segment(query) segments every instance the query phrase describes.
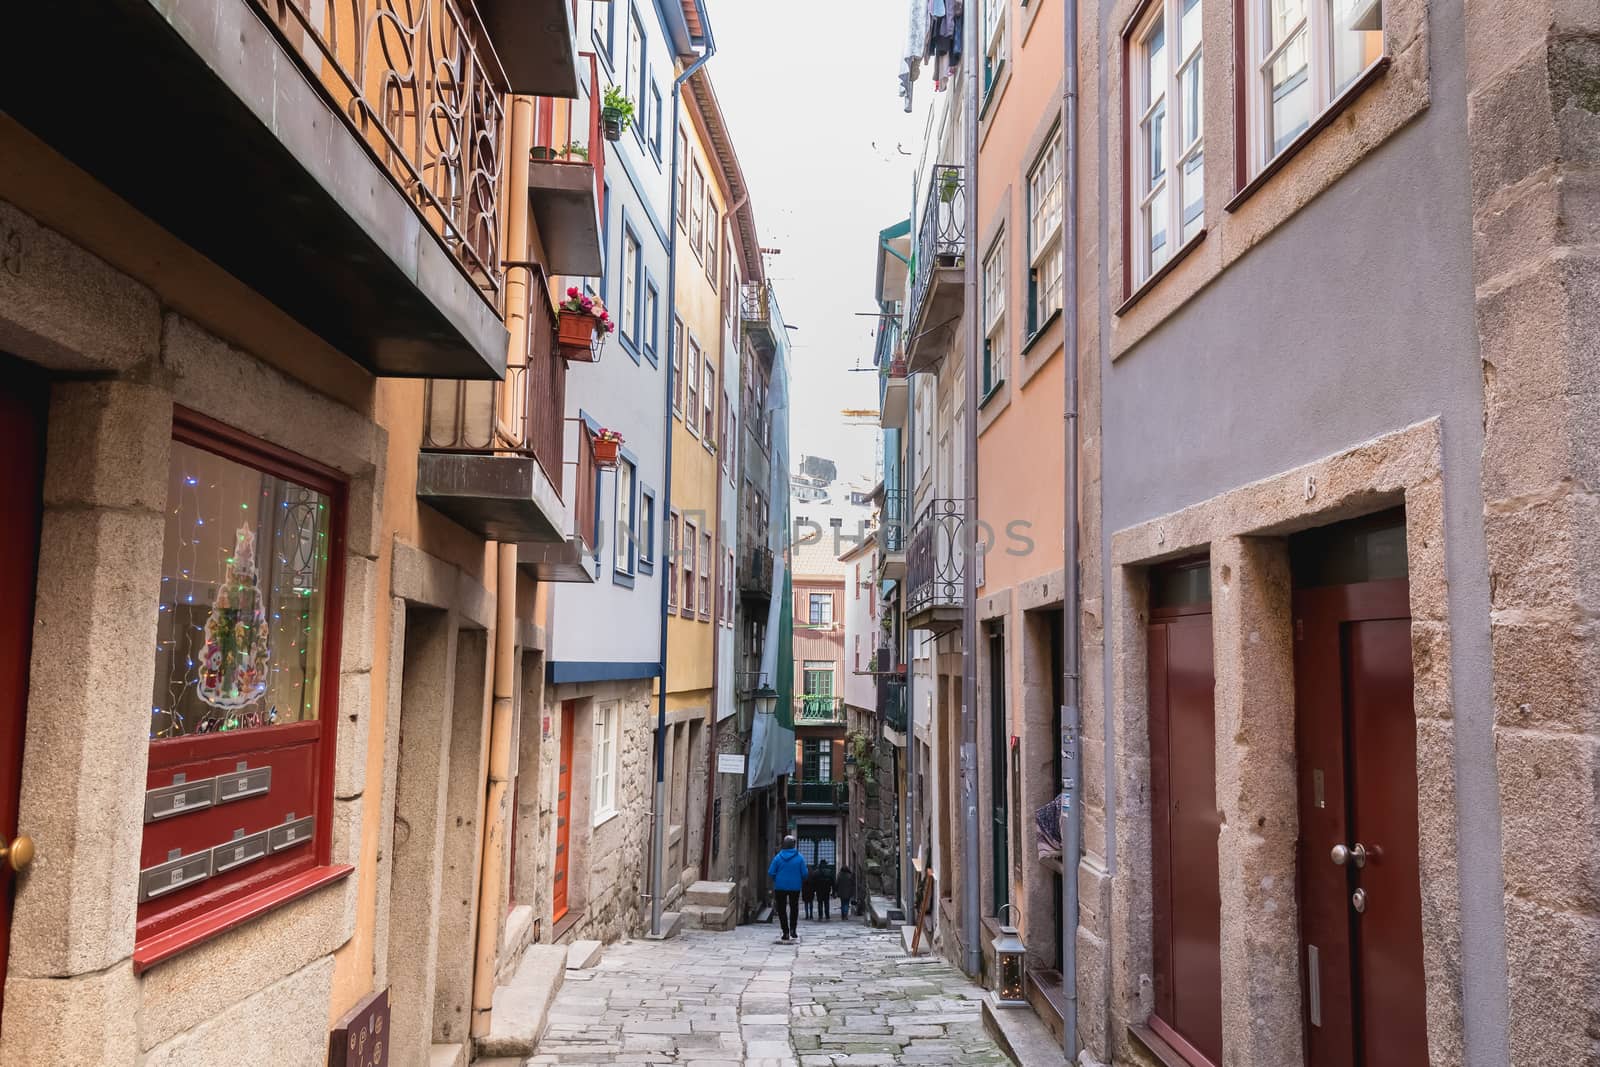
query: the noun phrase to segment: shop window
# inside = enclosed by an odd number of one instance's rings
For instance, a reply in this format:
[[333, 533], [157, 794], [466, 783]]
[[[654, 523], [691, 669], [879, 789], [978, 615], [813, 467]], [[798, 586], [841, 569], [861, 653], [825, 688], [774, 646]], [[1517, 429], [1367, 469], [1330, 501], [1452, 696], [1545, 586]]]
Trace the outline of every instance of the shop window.
[[342, 584], [344, 484], [335, 473], [181, 410], [175, 418], [159, 600], [138, 899], [136, 964], [146, 964], [219, 927], [216, 912], [248, 895], [305, 891], [329, 862]]

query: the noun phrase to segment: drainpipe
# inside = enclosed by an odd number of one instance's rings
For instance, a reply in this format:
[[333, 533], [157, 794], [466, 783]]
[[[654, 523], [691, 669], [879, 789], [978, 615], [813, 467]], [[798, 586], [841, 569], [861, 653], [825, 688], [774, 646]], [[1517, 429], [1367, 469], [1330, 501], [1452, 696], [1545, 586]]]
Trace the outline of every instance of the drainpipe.
[[[489, 1031], [498, 957], [507, 820], [503, 811], [510, 788], [512, 739], [515, 725], [514, 673], [517, 622], [516, 543], [497, 544], [496, 619], [493, 653], [493, 691], [483, 831], [481, 836], [476, 955], [473, 975], [471, 1035], [479, 1038]], [[534, 120], [534, 99], [526, 96], [511, 97], [510, 160], [508, 170], [508, 189], [526, 190]], [[531, 268], [525, 263], [507, 269], [506, 300], [510, 353], [526, 353], [529, 324], [527, 311], [530, 295], [547, 299], [543, 293], [530, 293], [534, 286]], [[506, 247], [520, 260], [528, 248], [528, 197], [511, 196], [507, 198]], [[500, 390], [502, 405], [509, 403], [505, 389]]]
[[[649, 935], [657, 939], [661, 936], [665, 841], [665, 776], [664, 745], [666, 725], [668, 627], [667, 575], [660, 576], [660, 639], [659, 644], [657, 722], [655, 734], [655, 779], [652, 807], [650, 918]], [[671, 135], [673, 145], [668, 187], [673, 203], [669, 215], [667, 308], [669, 312], [669, 323], [676, 320], [676, 277], [678, 233], [676, 189], [678, 173], [683, 161], [679, 159], [677, 130], [681, 103], [681, 86], [715, 54], [716, 48], [708, 17], [702, 8], [700, 13], [706, 44], [702, 54], [674, 80], [671, 91], [672, 101]], [[663, 418], [665, 447], [662, 515], [670, 517], [672, 505], [673, 426], [672, 403], [674, 385], [672, 368], [675, 338], [669, 330], [663, 403]], [[678, 562], [671, 553], [663, 552], [664, 562], [670, 567]]]
[[1076, 964], [1076, 932], [1079, 916], [1078, 870], [1082, 831], [1081, 800], [1079, 794], [1080, 673], [1079, 472], [1078, 354], [1079, 326], [1078, 289], [1078, 14], [1076, 0], [1064, 4], [1064, 70], [1063, 113], [1065, 204], [1063, 223], [1063, 260], [1062, 283], [1064, 386], [1064, 486], [1063, 701], [1060, 742], [1062, 759], [1061, 820], [1063, 886], [1061, 925], [1065, 1009], [1063, 1013], [1063, 1049], [1068, 1060], [1077, 1063], [1078, 998]]
[[964, 595], [963, 634], [964, 643], [961, 730], [961, 801], [963, 812], [962, 926], [965, 932], [965, 970], [974, 977], [981, 973], [980, 855], [978, 842], [976, 697], [978, 636], [977, 626], [978, 494], [977, 416], [979, 392], [978, 259], [974, 245], [977, 234], [978, 148], [978, 80], [981, 67], [977, 19], [975, 11], [965, 21], [966, 39], [962, 64], [966, 183], [963, 258], [964, 263], [965, 385], [963, 568]]

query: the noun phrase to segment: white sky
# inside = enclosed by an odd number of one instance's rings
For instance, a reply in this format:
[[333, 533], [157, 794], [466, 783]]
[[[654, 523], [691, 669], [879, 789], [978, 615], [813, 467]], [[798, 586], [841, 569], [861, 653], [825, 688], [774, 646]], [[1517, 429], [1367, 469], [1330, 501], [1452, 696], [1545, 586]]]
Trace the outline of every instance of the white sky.
[[841, 480], [873, 474], [876, 425], [844, 426], [839, 413], [842, 408], [877, 409], [876, 376], [849, 372], [853, 366], [871, 368], [874, 319], [853, 313], [875, 311], [873, 246], [878, 231], [906, 217], [910, 209], [912, 170], [931, 85], [925, 77], [916, 87], [916, 114], [906, 115], [898, 91], [899, 59], [906, 37], [907, 0], [708, 0], [707, 6], [719, 53], [707, 64], [749, 187], [762, 246], [783, 250], [767, 262], [785, 321], [793, 323], [791, 457], [812, 454], [836, 460]]

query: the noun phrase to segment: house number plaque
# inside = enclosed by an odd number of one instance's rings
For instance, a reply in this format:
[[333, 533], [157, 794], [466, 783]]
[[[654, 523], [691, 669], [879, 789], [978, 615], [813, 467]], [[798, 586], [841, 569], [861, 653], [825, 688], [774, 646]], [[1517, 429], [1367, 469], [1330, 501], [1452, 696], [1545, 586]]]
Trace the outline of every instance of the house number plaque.
[[372, 994], [362, 1001], [336, 1025], [330, 1034], [328, 1067], [388, 1067], [389, 1031], [390, 1013], [387, 988]]

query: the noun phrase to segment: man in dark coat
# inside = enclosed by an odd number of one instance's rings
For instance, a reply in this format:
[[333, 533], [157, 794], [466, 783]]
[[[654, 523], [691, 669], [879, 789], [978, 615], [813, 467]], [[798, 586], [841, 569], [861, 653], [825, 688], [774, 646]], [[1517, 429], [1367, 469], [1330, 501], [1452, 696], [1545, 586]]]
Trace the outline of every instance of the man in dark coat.
[[804, 908], [805, 918], [809, 920], [814, 917], [814, 903], [816, 899], [818, 876], [818, 871], [812, 870], [806, 875], [801, 888], [801, 898]]
[[816, 895], [818, 907], [818, 918], [822, 921], [828, 921], [831, 908], [831, 901], [834, 885], [834, 869], [830, 861], [819, 861], [816, 874]]
[[780, 942], [789, 943], [798, 937], [798, 900], [803, 885], [807, 884], [809, 874], [805, 860], [796, 848], [796, 839], [792, 834], [783, 839], [783, 847], [769, 864], [769, 877], [773, 881], [776, 907], [779, 917], [782, 934]]
[[835, 892], [839, 901], [840, 918], [846, 921], [849, 917], [849, 908], [855, 897], [857, 888], [854, 872], [847, 866], [841, 866], [835, 884]]

